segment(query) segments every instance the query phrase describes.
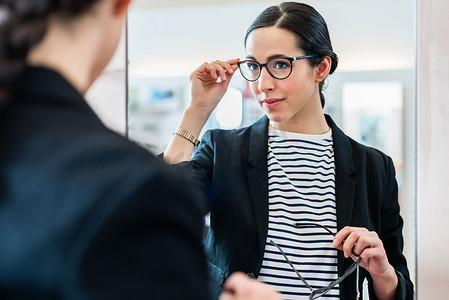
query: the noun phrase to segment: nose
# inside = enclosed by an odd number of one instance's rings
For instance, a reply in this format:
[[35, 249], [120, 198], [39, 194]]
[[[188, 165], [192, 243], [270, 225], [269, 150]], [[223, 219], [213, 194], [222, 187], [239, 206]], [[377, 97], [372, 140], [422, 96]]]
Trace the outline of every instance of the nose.
[[263, 92], [273, 90], [274, 86], [274, 80], [275, 80], [269, 73], [266, 68], [267, 67], [262, 67], [260, 72], [261, 72], [260, 76], [258, 80], [258, 89]]

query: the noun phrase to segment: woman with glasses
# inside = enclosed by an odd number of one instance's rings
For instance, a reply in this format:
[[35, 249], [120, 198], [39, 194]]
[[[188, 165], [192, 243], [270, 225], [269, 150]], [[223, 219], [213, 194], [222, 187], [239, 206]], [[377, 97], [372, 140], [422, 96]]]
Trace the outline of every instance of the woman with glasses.
[[[192, 101], [164, 154], [164, 160], [186, 173], [209, 199], [211, 224], [205, 247], [209, 265], [211, 294], [216, 298], [226, 278], [234, 271], [241, 271], [249, 276], [270, 284], [287, 299], [314, 299], [320, 297], [331, 299], [354, 299], [358, 296], [363, 279], [367, 277], [371, 299], [413, 299], [413, 287], [402, 251], [402, 221], [399, 212], [397, 184], [392, 160], [378, 150], [361, 145], [344, 134], [323, 110], [325, 100], [322, 90], [326, 77], [335, 71], [338, 61], [337, 56], [333, 51], [326, 23], [318, 12], [308, 5], [294, 2], [286, 2], [267, 8], [257, 17], [247, 31], [245, 39], [246, 58], [205, 63], [192, 73]], [[248, 127], [235, 130], [210, 130], [205, 133], [200, 144], [197, 138], [205, 123], [225, 92], [237, 68], [249, 83], [251, 90], [266, 116]]]

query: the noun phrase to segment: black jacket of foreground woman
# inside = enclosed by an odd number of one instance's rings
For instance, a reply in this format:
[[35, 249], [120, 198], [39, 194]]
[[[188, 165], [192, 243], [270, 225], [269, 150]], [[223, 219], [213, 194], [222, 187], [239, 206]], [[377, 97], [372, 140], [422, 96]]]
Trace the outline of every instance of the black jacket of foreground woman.
[[106, 128], [75, 89], [56, 72], [42, 68], [28, 68], [18, 83], [12, 98], [0, 111], [0, 299], [207, 299], [207, 274], [202, 243], [204, 202], [191, 190], [186, 182], [169, 173], [163, 163], [145, 150]]

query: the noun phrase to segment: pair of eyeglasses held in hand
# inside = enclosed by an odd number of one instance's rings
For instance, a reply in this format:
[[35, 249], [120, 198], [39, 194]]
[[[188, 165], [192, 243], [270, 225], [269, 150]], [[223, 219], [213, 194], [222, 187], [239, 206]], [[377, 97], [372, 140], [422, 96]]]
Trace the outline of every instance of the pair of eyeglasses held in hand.
[[[310, 300], [319, 298], [325, 294], [335, 286], [341, 282], [356, 269], [356, 299], [358, 300], [360, 298], [359, 283], [359, 266], [361, 259], [353, 250], [352, 252], [357, 258], [351, 266], [347, 269], [343, 275], [332, 282], [328, 285], [322, 288], [314, 289], [304, 278], [297, 270], [284, 252], [279, 245], [278, 245], [272, 240], [268, 241], [279, 250], [285, 259], [291, 267], [295, 272], [298, 277], [309, 289], [311, 293], [309, 296]], [[296, 227], [315, 226], [322, 228], [335, 237], [335, 234], [325, 227], [319, 224], [311, 223], [296, 223], [292, 224]]]

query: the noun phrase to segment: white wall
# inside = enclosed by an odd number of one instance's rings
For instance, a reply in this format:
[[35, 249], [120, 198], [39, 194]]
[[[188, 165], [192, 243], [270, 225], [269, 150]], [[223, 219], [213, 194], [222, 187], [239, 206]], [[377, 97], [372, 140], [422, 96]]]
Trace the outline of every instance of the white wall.
[[449, 65], [449, 40], [446, 32], [449, 27], [449, 0], [418, 0], [418, 14], [417, 91], [417, 257], [418, 299], [449, 299], [449, 201], [448, 197], [449, 177], [448, 173], [449, 159], [448, 153], [449, 145], [448, 133], [449, 125], [449, 101], [448, 97]]
[[[281, 2], [276, 0], [242, 0], [238, 2], [225, 0], [210, 0], [210, 4], [202, 0], [180, 0], [162, 1], [134, 0], [129, 13], [129, 39], [130, 77], [186, 77], [204, 61], [219, 59], [223, 60], [245, 56], [243, 41], [246, 29], [261, 11], [271, 5]], [[413, 26], [413, 4], [411, 0], [302, 0], [318, 10], [327, 21], [335, 52], [341, 57], [337, 71], [405, 70], [414, 68]]]

